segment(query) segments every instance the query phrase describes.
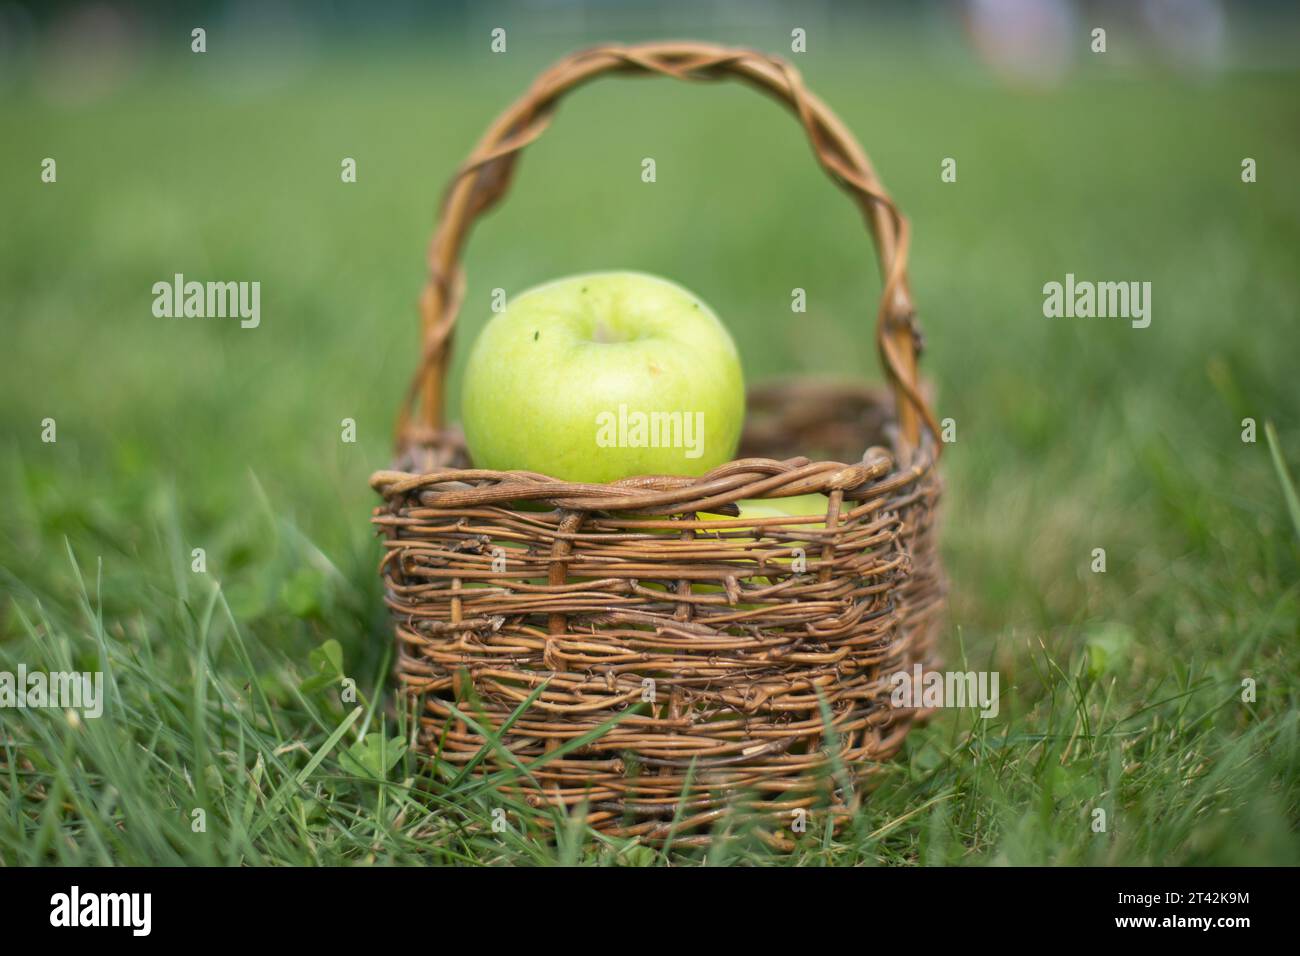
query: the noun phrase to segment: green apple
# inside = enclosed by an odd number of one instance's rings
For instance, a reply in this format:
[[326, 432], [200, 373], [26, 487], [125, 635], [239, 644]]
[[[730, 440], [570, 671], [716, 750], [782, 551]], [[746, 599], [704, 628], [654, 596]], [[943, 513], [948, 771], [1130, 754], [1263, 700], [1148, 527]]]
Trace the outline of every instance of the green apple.
[[[782, 516], [795, 516], [826, 515], [828, 501], [827, 496], [817, 493], [790, 497], [761, 499], [743, 499], [738, 504], [741, 518], [764, 518]], [[791, 527], [800, 528], [821, 527], [819, 525], [803, 523]]]
[[[827, 496], [818, 493], [781, 498], [761, 499], [744, 499], [738, 502], [740, 518], [759, 519], [763, 518], [820, 516], [823, 521], [768, 525], [758, 530], [760, 536], [773, 529], [778, 528], [787, 533], [797, 535], [800, 531], [819, 530], [825, 528], [825, 516], [828, 505]], [[764, 585], [772, 583], [770, 577], [757, 576], [749, 580], [753, 583]], [[770, 559], [777, 564], [789, 564], [793, 560], [789, 556]], [[738, 539], [747, 544], [754, 542], [755, 538], [750, 534]], [[777, 547], [790, 547], [797, 542], [783, 541]]]
[[[737, 519], [717, 514], [703, 513], [699, 516], [702, 520], [735, 522], [739, 519], [757, 519], [783, 517], [822, 516], [822, 522], [808, 522], [786, 525], [771, 525], [759, 531], [761, 535], [771, 528], [778, 527], [788, 533], [797, 534], [802, 530], [819, 530], [824, 528], [828, 498], [819, 493], [798, 496], [766, 499], [743, 499], [737, 502], [740, 513]], [[739, 549], [753, 544], [756, 540], [753, 534], [754, 528], [737, 523], [729, 527], [699, 532], [699, 537], [705, 539], [716, 536], [730, 546]], [[703, 582], [694, 582], [691, 591], [696, 594], [710, 594], [724, 591], [721, 586]], [[770, 577], [763, 575], [749, 575], [739, 579], [742, 584], [766, 587], [772, 583]], [[776, 564], [789, 564], [793, 560], [789, 556], [769, 559]], [[738, 604], [736, 609], [747, 610], [758, 606], [751, 604]], [[796, 542], [778, 543], [773, 542], [772, 547], [788, 547]], [[678, 534], [670, 530], [664, 534]]]
[[527, 470], [574, 482], [607, 482], [639, 475], [700, 475], [733, 458], [745, 411], [743, 376], [734, 341], [712, 311], [692, 294], [668, 280], [635, 272], [604, 272], [563, 278], [524, 292], [489, 320], [472, 348], [464, 374], [461, 411], [466, 441], [475, 467], [496, 470]]

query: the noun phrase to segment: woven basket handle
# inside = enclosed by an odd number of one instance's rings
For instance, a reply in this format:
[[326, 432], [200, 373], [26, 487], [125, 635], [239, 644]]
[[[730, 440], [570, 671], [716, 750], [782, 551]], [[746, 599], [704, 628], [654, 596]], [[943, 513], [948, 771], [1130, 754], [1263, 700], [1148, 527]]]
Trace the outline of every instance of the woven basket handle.
[[[909, 226], [880, 183], [863, 149], [829, 108], [807, 90], [796, 68], [779, 58], [744, 49], [689, 42], [668, 42], [623, 46], [603, 46], [572, 54], [542, 73], [529, 89], [492, 124], [448, 185], [428, 254], [429, 276], [420, 300], [423, 325], [423, 348], [419, 366], [398, 415], [397, 447], [429, 442], [443, 427], [444, 395], [452, 332], [463, 298], [464, 281], [459, 259], [472, 224], [506, 194], [520, 151], [540, 137], [550, 123], [562, 96], [602, 74], [663, 75], [683, 80], [708, 81], [736, 78], [786, 104], [799, 117], [820, 164], [861, 210], [873, 236], [883, 284], [877, 319], [877, 343], [882, 365], [895, 391], [902, 440], [908, 450], [918, 447], [921, 423], [937, 436], [935, 417], [918, 388], [916, 366], [920, 337], [906, 279]], [[418, 397], [419, 416], [411, 416]]]

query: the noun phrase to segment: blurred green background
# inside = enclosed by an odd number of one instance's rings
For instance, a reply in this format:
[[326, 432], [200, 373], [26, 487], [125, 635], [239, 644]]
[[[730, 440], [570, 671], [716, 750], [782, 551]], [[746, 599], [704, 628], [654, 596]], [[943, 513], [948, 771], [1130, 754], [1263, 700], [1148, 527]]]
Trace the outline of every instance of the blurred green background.
[[[165, 649], [194, 594], [187, 554], [201, 545], [258, 657], [289, 669], [324, 638], [338, 638], [352, 665], [380, 674], [390, 634], [380, 601], [367, 476], [388, 463], [393, 416], [416, 359], [423, 256], [443, 186], [488, 123], [557, 55], [599, 41], [691, 36], [785, 53], [858, 136], [914, 228], [911, 272], [939, 414], [957, 421], [957, 441], [945, 450], [944, 546], [952, 583], [948, 655], [1001, 670], [1004, 701], [996, 732], [1037, 748], [1076, 664], [1138, 736], [1161, 733], [1159, 710], [1171, 695], [1207, 714], [1136, 766], [1164, 768], [1124, 802], [1112, 788], [1134, 740], [1104, 741], [1080, 774], [1130, 810], [1134, 824], [1099, 850], [1080, 816], [1061, 834], [1035, 758], [997, 796], [961, 784], [968, 719], [943, 716], [900, 759], [923, 770], [898, 813], [952, 784], [975, 808], [899, 829], [898, 860], [959, 860], [1296, 862], [1297, 535], [1262, 427], [1275, 422], [1279, 459], [1300, 470], [1297, 366], [1300, 129], [1295, 22], [1274, 6], [1206, 7], [1219, 30], [1179, 48], [1134, 5], [1046, 5], [1060, 16], [1022, 41], [1023, 18], [999, 25], [1000, 5], [715, 5], [555, 4], [406, 10], [373, 20], [347, 6], [323, 21], [305, 7], [206, 6], [183, 18], [120, 5], [6, 14], [0, 92], [0, 489], [0, 653], [27, 654], [31, 608], [66, 614], [68, 640], [77, 641], [76, 584], [63, 539], [93, 579], [101, 558], [104, 617], [126, 640]], [[784, 374], [879, 377], [872, 336], [878, 282], [868, 236], [850, 203], [818, 169], [796, 121], [773, 103], [741, 87], [615, 77], [567, 98], [550, 132], [525, 155], [510, 196], [471, 237], [457, 365], [486, 317], [493, 286], [513, 294], [556, 275], [631, 267], [672, 277], [708, 301], [733, 331], [751, 381]], [[150, 286], [179, 272], [189, 279], [261, 281], [261, 328], [242, 331], [234, 320], [155, 319]], [[1043, 283], [1078, 278], [1152, 283], [1152, 326], [1138, 331], [1122, 320], [1043, 318]], [[1156, 818], [1237, 747], [1243, 760], [1236, 788], [1209, 787], [1176, 833]], [[189, 53], [190, 27], [208, 23], [207, 54]], [[1236, 700], [1244, 676], [1260, 680], [1260, 704]], [[1108, 53], [1087, 51], [1092, 25], [1108, 27]], [[808, 52], [790, 55], [791, 28], [808, 29]], [[807, 289], [808, 314], [790, 313], [791, 288]], [[507, 53], [490, 53], [489, 30], [507, 28]], [[358, 443], [340, 442], [340, 419], [357, 420]], [[358, 182], [340, 182], [341, 158], [357, 159]], [[57, 159], [58, 183], [41, 183], [42, 158]], [[641, 158], [657, 160], [657, 183], [640, 182]], [[1107, 549], [1107, 574], [1088, 571], [1096, 547]], [[957, 183], [940, 182], [944, 157], [958, 160]], [[1258, 182], [1241, 182], [1242, 158], [1258, 161]], [[45, 417], [57, 420], [58, 443], [40, 442]], [[1245, 417], [1258, 421], [1259, 442], [1241, 442]], [[940, 831], [948, 835], [931, 857], [916, 849]]]

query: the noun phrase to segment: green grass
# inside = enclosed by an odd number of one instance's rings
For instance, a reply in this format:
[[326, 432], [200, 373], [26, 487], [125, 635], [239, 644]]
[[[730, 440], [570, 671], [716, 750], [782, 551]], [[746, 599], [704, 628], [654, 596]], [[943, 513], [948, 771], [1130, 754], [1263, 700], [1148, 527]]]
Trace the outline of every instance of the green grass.
[[[709, 851], [649, 848], [597, 837], [574, 818], [545, 840], [481, 778], [419, 766], [401, 745], [408, 728], [392, 707], [390, 630], [382, 607], [366, 477], [387, 462], [392, 414], [415, 360], [422, 255], [442, 185], [483, 127], [553, 52], [529, 49], [501, 60], [442, 49], [330, 56], [236, 83], [213, 62], [146, 61], [101, 99], [70, 103], [26, 76], [0, 99], [0, 304], [5, 340], [0, 376], [0, 670], [105, 670], [110, 695], [104, 718], [72, 720], [62, 711], [0, 711], [0, 863], [478, 863], [764, 861], [782, 864], [1300, 864], [1296, 654], [1300, 647], [1300, 534], [1293, 478], [1300, 464], [1296, 343], [1300, 139], [1294, 74], [1250, 73], [1201, 82], [1150, 71], [1090, 70], [1055, 93], [1009, 93], [965, 67], [918, 66], [870, 41], [878, 58], [845, 48], [801, 61], [811, 84], [857, 132], [915, 227], [913, 285], [929, 340], [924, 366], [959, 434], [945, 456], [944, 547], [953, 590], [944, 647], [949, 663], [1001, 672], [1002, 712], [992, 721], [949, 710], [911, 735], [848, 830], [833, 839], [814, 826], [792, 854], [768, 850], [738, 813]], [[632, 267], [668, 275], [704, 296], [732, 327], [751, 379], [787, 373], [877, 376], [870, 328], [877, 286], [864, 230], [851, 207], [818, 172], [790, 117], [743, 89], [626, 81], [599, 84], [574, 98], [522, 164], [512, 195], [470, 242], [463, 347], [485, 320], [489, 293], [592, 268]], [[172, 274], [262, 281], [262, 328], [152, 318], [149, 287]], [[1065, 276], [1153, 282], [1153, 324], [1042, 318], [1042, 287]], [[809, 313], [792, 321], [789, 290], [808, 289]], [[341, 157], [359, 159], [359, 183], [339, 184]], [[58, 159], [58, 185], [38, 182], [42, 157]], [[1241, 157], [1259, 160], [1259, 183], [1239, 182]], [[959, 159], [958, 183], [939, 183], [943, 156]], [[339, 699], [338, 669], [357, 682], [356, 702]], [[641, 157], [657, 158], [658, 183], [639, 182]], [[358, 443], [339, 442], [342, 418], [358, 421]], [[58, 443], [40, 441], [43, 418], [57, 419]], [[206, 549], [208, 574], [190, 571], [194, 547]], [[1097, 547], [1107, 549], [1106, 574], [1088, 570]], [[1257, 421], [1258, 442], [1240, 440], [1245, 417]]]

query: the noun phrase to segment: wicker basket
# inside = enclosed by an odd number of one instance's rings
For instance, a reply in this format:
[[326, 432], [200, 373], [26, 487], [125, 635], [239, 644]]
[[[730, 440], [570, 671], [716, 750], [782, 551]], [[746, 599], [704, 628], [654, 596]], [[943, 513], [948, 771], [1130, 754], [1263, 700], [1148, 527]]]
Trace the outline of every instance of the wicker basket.
[[[919, 338], [905, 278], [908, 229], [856, 141], [786, 62], [751, 51], [690, 42], [589, 49], [558, 62], [494, 123], [450, 183], [430, 250], [430, 279], [422, 297], [423, 357], [398, 421], [398, 463], [370, 480], [385, 502], [373, 512], [387, 549], [380, 566], [397, 629], [399, 684], [419, 711], [418, 749], [479, 773], [526, 767], [506, 788], [536, 808], [585, 806], [588, 823], [612, 834], [702, 843], [710, 824], [742, 797], [763, 817], [826, 809], [838, 820], [853, 811], [867, 776], [898, 748], [918, 711], [891, 706], [889, 675], [929, 659], [944, 591], [935, 545], [937, 428], [915, 374]], [[812, 381], [753, 389], [740, 458], [698, 478], [648, 476], [599, 485], [567, 483], [541, 474], [473, 469], [457, 430], [443, 424], [443, 396], [452, 330], [464, 289], [459, 257], [471, 224], [503, 196], [521, 149], [541, 136], [563, 94], [608, 72], [691, 80], [739, 79], [786, 104], [799, 117], [820, 164], [861, 209], [874, 238], [883, 280], [876, 341], [893, 392]], [[825, 516], [738, 519], [736, 501], [824, 493]], [[488, 726], [504, 745], [481, 755]]]

